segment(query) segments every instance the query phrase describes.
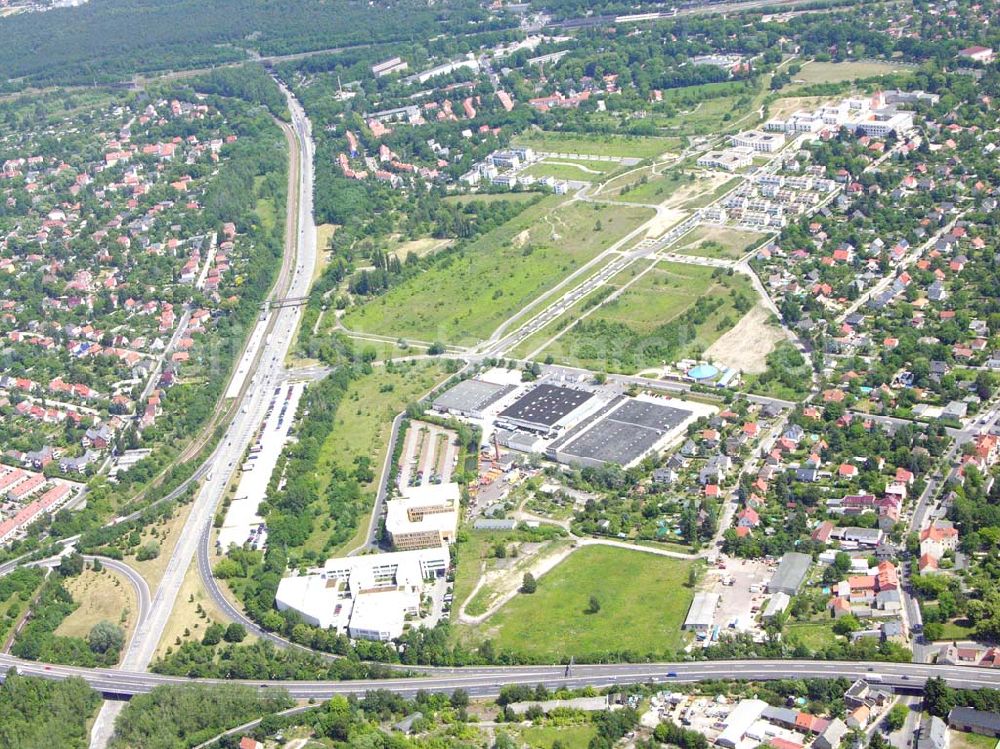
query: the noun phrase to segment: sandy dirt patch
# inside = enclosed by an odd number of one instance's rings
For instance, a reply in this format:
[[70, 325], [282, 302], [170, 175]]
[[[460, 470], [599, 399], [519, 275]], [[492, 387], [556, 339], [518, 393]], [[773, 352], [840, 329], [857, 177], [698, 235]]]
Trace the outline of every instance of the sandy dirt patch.
[[759, 304], [752, 309], [730, 330], [722, 336], [706, 350], [705, 357], [746, 373], [760, 373], [766, 369], [765, 357], [775, 348], [776, 344], [788, 336], [783, 328], [767, 324], [771, 314], [763, 305]]
[[672, 227], [688, 217], [689, 212], [677, 209], [672, 209], [667, 208], [658, 210], [657, 214], [650, 222], [646, 232], [646, 238], [655, 238], [660, 236]]
[[405, 260], [408, 255], [412, 253], [419, 257], [422, 257], [439, 251], [451, 245], [454, 240], [447, 239], [423, 238], [403, 242], [394, 250], [394, 254], [401, 260]]
[[697, 180], [679, 186], [662, 205], [668, 208], [677, 208], [706, 193], [712, 193], [721, 185], [731, 179], [733, 175], [724, 173], [706, 171], [697, 173]]

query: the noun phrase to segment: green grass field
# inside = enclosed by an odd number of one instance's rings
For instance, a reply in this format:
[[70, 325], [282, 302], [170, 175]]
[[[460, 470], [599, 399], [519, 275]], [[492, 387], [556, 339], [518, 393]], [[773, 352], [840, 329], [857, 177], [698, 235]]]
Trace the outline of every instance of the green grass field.
[[951, 749], [993, 749], [998, 745], [998, 740], [992, 737], [949, 729], [950, 743]]
[[821, 650], [836, 643], [837, 637], [832, 630], [832, 623], [801, 622], [787, 624], [785, 631], [788, 638], [796, 640], [812, 650]]
[[551, 725], [533, 726], [521, 729], [520, 735], [522, 742], [533, 749], [550, 749], [557, 740], [567, 749], [587, 749], [589, 742], [597, 733], [595, 724], [588, 722], [571, 725]]
[[[965, 640], [974, 638], [974, 627], [961, 624], [957, 619], [952, 621], [946, 622], [941, 625], [941, 635], [940, 639], [944, 641]], [[969, 620], [961, 620], [966, 622]]]
[[551, 177], [562, 180], [595, 181], [601, 179], [603, 175], [621, 168], [619, 163], [611, 161], [574, 161], [562, 159], [554, 159], [540, 162], [527, 168], [524, 173], [538, 178], [545, 177]]
[[[653, 121], [659, 126], [684, 135], [696, 135], [715, 134], [735, 126], [736, 118], [749, 111], [749, 107], [738, 105], [739, 97], [733, 96], [724, 96], [695, 103], [681, 109], [671, 116], [654, 115]], [[729, 122], [734, 123], [727, 128]]]
[[660, 174], [654, 174], [648, 168], [639, 172], [620, 176], [608, 182], [601, 190], [601, 197], [635, 203], [659, 204], [671, 197], [680, 187], [689, 184], [690, 180], [677, 170], [672, 169]]
[[714, 202], [741, 182], [741, 177], [732, 177], [709, 190], [705, 190], [686, 201], [682, 207], [688, 210], [693, 210], [705, 207]]
[[609, 135], [589, 135], [574, 133], [560, 133], [548, 131], [533, 131], [517, 136], [513, 141], [515, 145], [530, 147], [538, 151], [560, 153], [617, 157], [654, 158], [664, 153], [675, 151], [680, 147], [680, 140], [674, 138]]
[[384, 294], [348, 311], [343, 324], [352, 331], [376, 333], [418, 340], [470, 345], [487, 338], [503, 321], [531, 304], [538, 296], [650, 218], [653, 211], [642, 207], [569, 203], [561, 196], [549, 196], [502, 226], [481, 237], [462, 250], [449, 253], [423, 273], [413, 277]]
[[[681, 625], [693, 598], [693, 591], [685, 586], [689, 562], [606, 546], [587, 546], [577, 550], [539, 581], [537, 593], [530, 595], [519, 595], [469, 635], [473, 639], [484, 636], [492, 637], [498, 650], [512, 650], [547, 661], [626, 650], [641, 654], [670, 654], [681, 645]], [[600, 601], [600, 610], [592, 614], [586, 613], [591, 595]]]
[[455, 195], [447, 196], [442, 200], [446, 203], [452, 203], [460, 205], [465, 205], [472, 202], [482, 202], [486, 203], [503, 201], [506, 202], [527, 202], [538, 196], [536, 192], [500, 192], [498, 193], [492, 193]]
[[[753, 301], [756, 297], [748, 278], [740, 273], [713, 278], [714, 268], [662, 261], [615, 299], [601, 306], [581, 324], [572, 328], [546, 348], [543, 355], [551, 355], [559, 362], [592, 369], [630, 373], [702, 351], [738, 322], [743, 313], [734, 304], [738, 296]], [[680, 319], [692, 311], [698, 319]]]
[[792, 77], [794, 85], [800, 82], [806, 85], [821, 83], [835, 83], [875, 77], [903, 71], [905, 67], [889, 63], [873, 61], [860, 61], [858, 62], [811, 62], [804, 64], [799, 72]]
[[743, 256], [749, 248], [756, 244], [766, 235], [756, 232], [737, 229], [706, 226], [700, 226], [666, 249], [670, 252], [686, 255], [725, 259], [737, 259]]
[[[410, 403], [447, 378], [443, 363], [436, 361], [394, 363], [391, 371], [386, 367], [375, 367], [371, 374], [354, 380], [340, 404], [336, 414], [336, 424], [324, 444], [317, 462], [316, 471], [320, 488], [318, 496], [322, 497], [330, 480], [332, 468], [336, 466], [353, 470], [355, 456], [370, 457], [376, 480], [362, 487], [363, 491], [373, 495], [386, 451], [392, 419]], [[337, 552], [357, 546], [367, 529], [366, 517], [354, 539], [333, 550], [325, 548], [326, 534], [319, 523], [305, 546], [306, 550]]]

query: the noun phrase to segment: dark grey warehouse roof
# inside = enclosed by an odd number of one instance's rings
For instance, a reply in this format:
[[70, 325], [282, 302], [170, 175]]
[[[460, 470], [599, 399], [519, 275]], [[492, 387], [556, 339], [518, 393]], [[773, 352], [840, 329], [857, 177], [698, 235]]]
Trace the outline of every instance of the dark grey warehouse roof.
[[471, 413], [481, 411], [513, 390], [513, 386], [495, 384], [476, 379], [468, 379], [459, 383], [435, 399], [433, 403], [434, 407], [439, 410], [453, 410]]
[[585, 391], [544, 384], [532, 389], [505, 410], [500, 413], [500, 417], [543, 427], [551, 427], [592, 398], [592, 393]]

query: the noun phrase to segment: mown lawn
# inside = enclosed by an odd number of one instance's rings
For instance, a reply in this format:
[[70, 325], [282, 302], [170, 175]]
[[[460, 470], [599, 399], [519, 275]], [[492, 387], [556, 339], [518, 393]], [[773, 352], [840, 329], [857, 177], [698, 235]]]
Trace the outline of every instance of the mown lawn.
[[807, 85], [821, 83], [836, 83], [880, 76], [902, 71], [904, 67], [890, 63], [874, 61], [857, 61], [855, 62], [811, 62], [804, 64], [799, 72], [792, 77], [793, 84], [800, 81]]
[[[492, 637], [498, 650], [511, 650], [548, 661], [627, 650], [642, 654], [670, 654], [681, 645], [681, 625], [693, 598], [693, 591], [685, 586], [690, 562], [635, 551], [605, 546], [587, 546], [574, 551], [568, 558], [539, 580], [537, 592], [531, 595], [519, 595], [478, 628], [474, 635]], [[586, 613], [591, 595], [601, 604], [597, 613]]]
[[836, 643], [837, 638], [832, 629], [832, 623], [804, 622], [800, 623], [789, 623], [784, 630], [788, 638], [796, 640], [812, 650], [821, 650]]
[[615, 157], [654, 158], [664, 153], [676, 150], [680, 144], [679, 139], [670, 138], [615, 135], [595, 135], [591, 136], [575, 133], [559, 133], [547, 131], [534, 131], [517, 136], [514, 140], [515, 145], [531, 147], [537, 151]]
[[596, 734], [596, 728], [593, 723], [588, 722], [578, 724], [563, 726], [550, 725], [534, 726], [522, 729], [520, 734], [523, 742], [534, 749], [550, 749], [557, 740], [567, 749], [587, 749], [589, 742]]
[[650, 218], [654, 212], [642, 207], [569, 203], [561, 196], [549, 196], [463, 249], [447, 253], [426, 270], [387, 292], [354, 308], [345, 315], [344, 325], [351, 330], [419, 340], [471, 345], [488, 337], [502, 322], [531, 304], [538, 296]]

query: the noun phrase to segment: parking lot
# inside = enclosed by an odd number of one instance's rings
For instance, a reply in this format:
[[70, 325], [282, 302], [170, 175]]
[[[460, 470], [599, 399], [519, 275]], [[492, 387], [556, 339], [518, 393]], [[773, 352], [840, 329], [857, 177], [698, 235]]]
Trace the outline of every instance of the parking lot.
[[763, 592], [774, 571], [775, 564], [757, 560], [741, 560], [720, 555], [717, 565], [710, 567], [706, 574], [704, 589], [720, 595], [720, 606], [716, 609], [715, 622], [723, 632], [728, 631], [750, 632], [757, 635], [763, 635], [762, 630], [757, 626], [755, 619], [766, 602], [767, 597]]
[[427, 483], [450, 483], [459, 450], [456, 440], [457, 436], [455, 432], [430, 423], [414, 421], [406, 432], [403, 451], [400, 457], [399, 486], [402, 491], [409, 486], [418, 486]]

